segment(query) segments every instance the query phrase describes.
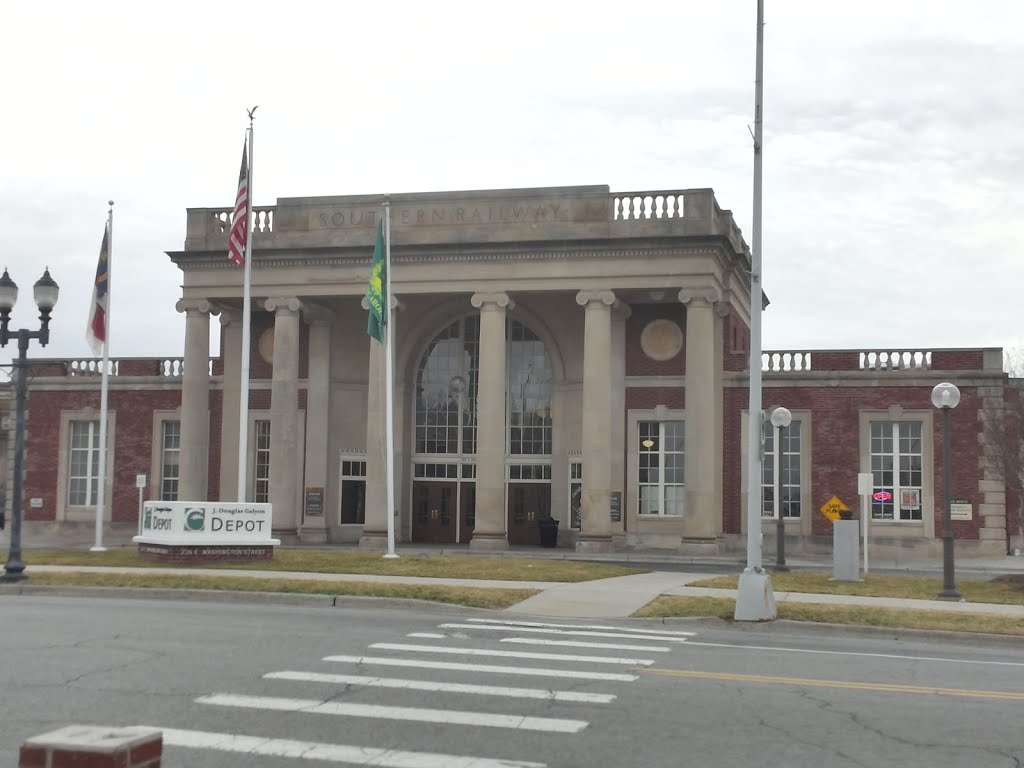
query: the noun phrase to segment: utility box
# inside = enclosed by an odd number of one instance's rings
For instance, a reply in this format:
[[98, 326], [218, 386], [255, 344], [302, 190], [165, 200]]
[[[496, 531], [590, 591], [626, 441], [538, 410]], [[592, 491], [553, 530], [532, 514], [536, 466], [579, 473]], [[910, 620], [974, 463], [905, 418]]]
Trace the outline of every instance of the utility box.
[[860, 581], [860, 571], [859, 564], [860, 556], [859, 521], [839, 519], [833, 523], [833, 579], [839, 581]]

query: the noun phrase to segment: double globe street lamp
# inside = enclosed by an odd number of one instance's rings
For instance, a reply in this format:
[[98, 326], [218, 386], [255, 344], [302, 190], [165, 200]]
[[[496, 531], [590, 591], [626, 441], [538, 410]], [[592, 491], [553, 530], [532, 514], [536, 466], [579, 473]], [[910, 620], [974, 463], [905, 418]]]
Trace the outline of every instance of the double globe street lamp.
[[938, 596], [942, 598], [960, 600], [962, 595], [955, 589], [954, 570], [954, 544], [951, 515], [952, 492], [951, 483], [951, 411], [960, 403], [960, 390], [953, 384], [944, 382], [937, 385], [932, 390], [931, 399], [934, 406], [943, 412], [943, 485], [944, 491], [943, 528], [943, 587]]
[[47, 267], [42, 277], [34, 284], [34, 298], [40, 313], [40, 328], [36, 330], [21, 329], [12, 332], [9, 328], [10, 314], [16, 303], [18, 295], [18, 288], [5, 269], [0, 280], [0, 346], [6, 347], [10, 340], [17, 338], [18, 356], [12, 363], [16, 386], [16, 420], [11, 532], [9, 556], [0, 580], [4, 582], [15, 582], [25, 579], [21, 548], [22, 496], [22, 470], [25, 435], [25, 418], [27, 387], [27, 352], [30, 339], [38, 340], [41, 346], [46, 346], [49, 340], [49, 328], [50, 314], [58, 299], [59, 286], [51, 277]]

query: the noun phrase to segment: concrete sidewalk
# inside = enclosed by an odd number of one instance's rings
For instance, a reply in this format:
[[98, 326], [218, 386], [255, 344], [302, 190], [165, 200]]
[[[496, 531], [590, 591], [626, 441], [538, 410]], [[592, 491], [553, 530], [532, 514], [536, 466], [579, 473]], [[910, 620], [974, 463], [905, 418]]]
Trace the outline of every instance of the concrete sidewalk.
[[[695, 597], [735, 598], [737, 590], [691, 587], [693, 582], [708, 578], [708, 574], [671, 571], [659, 571], [577, 583], [468, 579], [362, 574], [334, 574], [227, 569], [99, 567], [95, 566], [37, 566], [28, 569], [30, 585], [32, 572], [45, 573], [62, 572], [134, 574], [182, 574], [261, 579], [283, 579], [425, 585], [538, 590], [539, 594], [506, 609], [506, 613], [553, 618], [627, 618], [660, 595]], [[941, 611], [1016, 618], [1024, 622], [1024, 605], [1016, 605], [842, 595], [777, 592], [774, 597], [777, 603], [792, 602], [830, 605], [871, 606], [891, 609]]]

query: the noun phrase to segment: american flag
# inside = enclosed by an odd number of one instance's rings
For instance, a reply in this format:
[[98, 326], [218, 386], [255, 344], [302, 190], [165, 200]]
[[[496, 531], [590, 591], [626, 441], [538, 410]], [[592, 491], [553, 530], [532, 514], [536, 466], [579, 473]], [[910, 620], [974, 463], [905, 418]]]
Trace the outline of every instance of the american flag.
[[231, 262], [238, 266], [244, 266], [245, 260], [246, 243], [249, 235], [248, 228], [249, 192], [248, 187], [247, 142], [244, 144], [237, 190], [236, 201], [232, 217], [232, 224], [228, 238], [228, 256]]
[[86, 332], [86, 338], [95, 356], [101, 356], [107, 339], [107, 310], [109, 298], [108, 290], [109, 276], [110, 228], [109, 222], [104, 231], [94, 284], [94, 289]]

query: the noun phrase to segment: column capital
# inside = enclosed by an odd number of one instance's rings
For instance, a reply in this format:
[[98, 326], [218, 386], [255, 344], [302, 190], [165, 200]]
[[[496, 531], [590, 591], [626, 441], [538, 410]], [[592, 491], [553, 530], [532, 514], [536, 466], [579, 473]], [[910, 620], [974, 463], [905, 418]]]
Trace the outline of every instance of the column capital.
[[608, 307], [612, 307], [617, 304], [617, 299], [613, 291], [609, 290], [583, 290], [576, 293], [576, 303], [581, 306], [586, 306], [592, 304], [600, 304]]
[[[395, 296], [391, 296], [389, 303], [390, 308], [395, 311], [400, 311], [406, 308], [404, 304]], [[361, 307], [365, 310], [369, 310], [369, 305], [367, 297], [363, 296], [361, 300]]]
[[298, 298], [292, 297], [270, 297], [265, 300], [264, 307], [267, 311], [274, 312], [284, 311], [287, 312], [297, 313], [303, 309], [303, 304]]
[[703, 286], [705, 287], [685, 288], [681, 289], [678, 293], [678, 300], [685, 305], [689, 306], [702, 303], [712, 307], [722, 301], [722, 293], [718, 288], [711, 286]]
[[514, 300], [505, 292], [498, 292], [494, 293], [475, 293], [471, 298], [471, 305], [479, 309], [489, 309], [487, 310], [499, 309], [512, 310], [515, 306]]
[[215, 304], [205, 299], [188, 299], [182, 298], [177, 301], [175, 307], [177, 312], [183, 313], [196, 312], [217, 315], [220, 313], [220, 308]]
[[237, 326], [241, 324], [242, 316], [242, 311], [230, 306], [220, 305], [219, 308], [221, 326], [225, 328], [232, 326]]
[[327, 307], [322, 305], [309, 302], [302, 302], [301, 307], [303, 321], [308, 325], [317, 326], [330, 326], [333, 322], [335, 318], [335, 313]]

